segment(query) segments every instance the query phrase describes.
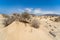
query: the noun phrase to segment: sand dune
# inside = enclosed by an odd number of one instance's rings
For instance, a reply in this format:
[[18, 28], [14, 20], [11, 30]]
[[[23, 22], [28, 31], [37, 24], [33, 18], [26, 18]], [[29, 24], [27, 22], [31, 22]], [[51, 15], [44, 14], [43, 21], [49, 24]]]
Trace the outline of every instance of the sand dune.
[[[16, 20], [14, 21], [10, 24], [7, 26], [0, 29], [0, 40], [60, 40], [60, 29], [59, 29], [60, 28], [60, 22], [55, 22], [50, 20], [50, 18], [53, 20], [54, 20], [55, 17], [50, 17], [49, 15], [47, 18], [46, 16], [40, 16], [40, 17], [36, 16], [32, 18], [32, 20], [35, 19], [39, 20], [40, 23], [39, 28], [36, 29], [37, 28], [31, 27], [31, 25], [27, 23], [25, 24], [25, 23]], [[3, 26], [3, 25], [0, 25]], [[56, 17], [57, 17], [57, 16]], [[2, 23], [1, 23], [2, 24]]]
[[[53, 40], [49, 37], [50, 36], [45, 33], [42, 29], [35, 29], [31, 27], [31, 28], [29, 24], [28, 24], [25, 26], [25, 24], [24, 23], [20, 23], [20, 22], [14, 22], [8, 26], [7, 28], [2, 31], [0, 40], [48, 40], [49, 39], [49, 40]], [[4, 35], [5, 35], [5, 36]], [[3, 36], [4, 36], [4, 37]]]

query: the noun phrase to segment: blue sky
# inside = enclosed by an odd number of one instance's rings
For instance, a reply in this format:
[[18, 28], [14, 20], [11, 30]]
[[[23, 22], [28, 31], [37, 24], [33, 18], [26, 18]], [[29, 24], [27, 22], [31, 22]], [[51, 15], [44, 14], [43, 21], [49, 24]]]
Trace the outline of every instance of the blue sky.
[[6, 13], [19, 12], [22, 10], [20, 9], [24, 10], [26, 8], [30, 8], [28, 9], [33, 8], [33, 10], [35, 10], [39, 8], [39, 10], [43, 12], [46, 11], [51, 11], [60, 13], [60, 0], [0, 0], [0, 13]]

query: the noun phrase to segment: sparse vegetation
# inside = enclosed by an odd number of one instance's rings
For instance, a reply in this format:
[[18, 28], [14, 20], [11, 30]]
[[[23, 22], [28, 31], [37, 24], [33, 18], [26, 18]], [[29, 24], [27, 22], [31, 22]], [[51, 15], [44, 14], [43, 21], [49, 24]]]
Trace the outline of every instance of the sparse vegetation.
[[9, 18], [4, 21], [4, 25], [7, 26], [12, 23], [15, 19], [11, 16], [10, 18]]
[[48, 26], [53, 27], [51, 25]]
[[54, 22], [60, 22], [60, 17], [56, 18], [55, 18]]
[[30, 19], [30, 14], [26, 12], [25, 12], [21, 14], [22, 18], [26, 19]]
[[15, 13], [14, 12], [12, 16], [16, 19], [19, 19], [20, 18], [20, 14]]
[[56, 17], [58, 18], [50, 19], [50, 20], [54, 22], [60, 22], [60, 17]]
[[50, 21], [53, 21], [53, 19], [50, 19]]
[[51, 29], [51, 31], [54, 31], [54, 29]]
[[56, 26], [53, 27], [56, 28]]
[[53, 37], [57, 37], [56, 36], [53, 32], [49, 31], [49, 32]]
[[2, 14], [3, 17], [8, 18], [9, 18], [9, 15], [5, 14]]
[[31, 26], [37, 29], [37, 27], [38, 29], [40, 24], [39, 21], [35, 19], [31, 22]]
[[31, 18], [29, 13], [25, 12], [21, 14], [19, 21], [26, 23], [30, 23], [27, 21]]
[[[17, 21], [19, 21], [25, 23], [30, 23], [28, 21], [30, 18], [30, 14], [26, 12], [24, 12], [24, 13], [20, 15], [20, 14], [15, 13], [11, 14], [13, 15], [8, 18], [6, 18], [8, 19], [4, 21], [4, 25], [7, 26], [12, 23], [12, 22], [16, 20]], [[3, 16], [8, 17], [7, 15], [3, 15]]]

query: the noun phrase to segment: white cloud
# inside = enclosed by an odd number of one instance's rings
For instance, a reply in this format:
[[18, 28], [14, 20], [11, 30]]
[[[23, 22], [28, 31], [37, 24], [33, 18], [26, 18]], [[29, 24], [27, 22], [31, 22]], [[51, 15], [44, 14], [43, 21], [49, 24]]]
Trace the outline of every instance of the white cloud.
[[37, 8], [33, 10], [33, 13], [36, 14], [41, 13], [41, 9], [39, 8]]
[[56, 14], [56, 12], [50, 11], [44, 11], [40, 8], [28, 8], [20, 9], [22, 8], [19, 8], [15, 9], [8, 10], [9, 13], [17, 12], [15, 13], [21, 13], [25, 11], [30, 12], [28, 13], [39, 14]]
[[54, 12], [52, 11], [44, 11], [39, 8], [37, 8], [33, 10], [33, 13], [36, 14], [54, 14]]
[[28, 12], [32, 12], [33, 10], [33, 8], [25, 8], [24, 10]]

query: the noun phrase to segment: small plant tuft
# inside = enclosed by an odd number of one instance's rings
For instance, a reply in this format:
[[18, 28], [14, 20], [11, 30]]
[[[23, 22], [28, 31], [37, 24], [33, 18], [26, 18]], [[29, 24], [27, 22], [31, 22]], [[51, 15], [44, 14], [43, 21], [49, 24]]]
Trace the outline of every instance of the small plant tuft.
[[34, 19], [31, 24], [31, 26], [37, 29], [37, 27], [38, 29], [40, 24], [38, 20]]

